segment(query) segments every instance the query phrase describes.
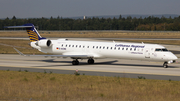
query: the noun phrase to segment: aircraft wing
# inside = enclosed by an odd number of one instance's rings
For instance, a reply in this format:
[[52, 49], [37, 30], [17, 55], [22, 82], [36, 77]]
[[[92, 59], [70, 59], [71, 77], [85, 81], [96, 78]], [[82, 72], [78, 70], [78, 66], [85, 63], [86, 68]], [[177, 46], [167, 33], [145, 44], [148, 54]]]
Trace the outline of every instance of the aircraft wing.
[[65, 57], [63, 58], [69, 57], [73, 59], [84, 59], [93, 58], [95, 56], [87, 55], [26, 55], [21, 52], [15, 48], [14, 48], [20, 55], [25, 56], [37, 56], [50, 57]]

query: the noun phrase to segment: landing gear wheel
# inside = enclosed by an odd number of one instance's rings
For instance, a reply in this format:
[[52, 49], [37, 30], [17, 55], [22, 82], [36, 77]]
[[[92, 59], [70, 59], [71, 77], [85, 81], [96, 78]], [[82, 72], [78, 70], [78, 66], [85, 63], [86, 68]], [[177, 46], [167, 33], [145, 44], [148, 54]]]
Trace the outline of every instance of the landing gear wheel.
[[79, 61], [77, 59], [72, 61], [72, 65], [79, 65]]
[[164, 62], [163, 66], [164, 68], [168, 68], [168, 63], [166, 62]]
[[94, 64], [94, 59], [88, 59], [88, 64]]

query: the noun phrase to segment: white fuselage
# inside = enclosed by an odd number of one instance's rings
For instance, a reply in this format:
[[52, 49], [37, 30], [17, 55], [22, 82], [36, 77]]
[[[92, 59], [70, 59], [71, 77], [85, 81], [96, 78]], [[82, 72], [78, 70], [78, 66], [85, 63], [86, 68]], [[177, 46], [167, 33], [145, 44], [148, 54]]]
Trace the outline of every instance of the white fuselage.
[[128, 59], [146, 60], [149, 61], [172, 62], [172, 61], [177, 59], [177, 58], [172, 52], [168, 51], [165, 50], [165, 47], [155, 44], [150, 44], [128, 43], [124, 43], [106, 42], [98, 42], [80, 41], [71, 41], [63, 40], [59, 39], [61, 40], [51, 40], [52, 44], [51, 46], [47, 47], [40, 47], [35, 45], [33, 41], [31, 44], [31, 46], [43, 52], [45, 52], [60, 55], [88, 55], [93, 56], [94, 59], [101, 58], [109, 58]]

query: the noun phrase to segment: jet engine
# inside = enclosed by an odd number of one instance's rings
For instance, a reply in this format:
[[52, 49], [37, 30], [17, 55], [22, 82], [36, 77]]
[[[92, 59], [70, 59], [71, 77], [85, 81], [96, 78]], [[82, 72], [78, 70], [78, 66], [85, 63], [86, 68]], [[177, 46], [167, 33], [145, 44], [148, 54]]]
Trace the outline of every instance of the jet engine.
[[35, 44], [40, 47], [45, 48], [47, 48], [51, 46], [52, 44], [51, 40], [40, 40], [35, 43]]

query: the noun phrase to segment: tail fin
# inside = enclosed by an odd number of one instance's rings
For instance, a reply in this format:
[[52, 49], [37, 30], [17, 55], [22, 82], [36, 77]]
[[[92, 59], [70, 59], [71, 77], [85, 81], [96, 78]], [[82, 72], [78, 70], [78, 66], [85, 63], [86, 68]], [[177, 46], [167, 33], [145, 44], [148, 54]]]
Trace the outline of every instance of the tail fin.
[[41, 37], [36, 29], [33, 24], [29, 23], [30, 24], [25, 24], [22, 26], [32, 26], [30, 27], [26, 27], [27, 32], [29, 36], [31, 42], [36, 41], [43, 39], [45, 39]]
[[37, 41], [43, 39], [47, 39], [40, 36], [40, 35], [33, 24], [29, 23], [27, 24], [25, 24], [21, 26], [8, 26], [3, 28], [26, 28], [28, 34], [31, 42]]

